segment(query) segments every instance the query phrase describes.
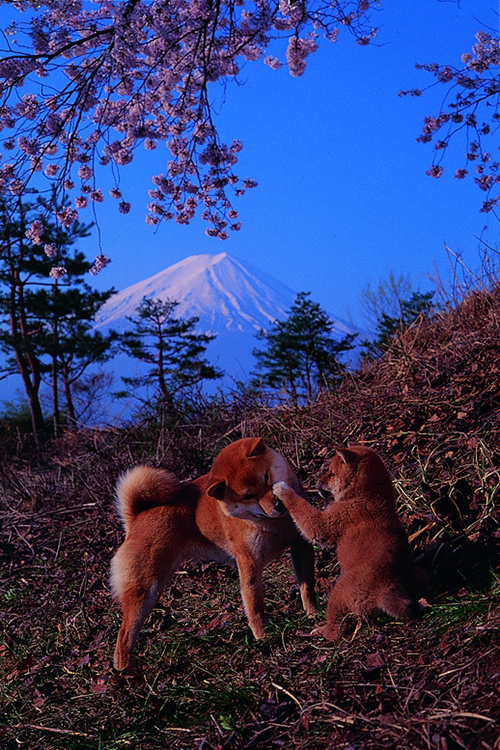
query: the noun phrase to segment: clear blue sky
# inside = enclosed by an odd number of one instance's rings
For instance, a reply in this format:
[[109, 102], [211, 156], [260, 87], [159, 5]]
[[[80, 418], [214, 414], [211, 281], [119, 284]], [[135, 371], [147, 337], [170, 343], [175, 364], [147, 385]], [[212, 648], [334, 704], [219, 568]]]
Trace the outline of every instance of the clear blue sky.
[[[447, 155], [443, 177], [436, 181], [425, 174], [432, 161], [433, 146], [415, 143], [426, 114], [438, 114], [446, 87], [437, 85], [419, 98], [398, 98], [400, 89], [424, 88], [435, 79], [427, 72], [415, 70], [415, 62], [460, 64], [460, 55], [471, 49], [477, 29], [498, 29], [498, 4], [484, 0], [422, 0], [418, 3], [383, 0], [374, 20], [381, 30], [373, 46], [358, 47], [348, 33], [341, 33], [336, 45], [323, 41], [318, 51], [309, 57], [305, 74], [300, 79], [291, 78], [286, 67], [274, 72], [261, 63], [247, 63], [239, 75], [239, 85], [229, 83], [218, 117], [219, 130], [226, 141], [239, 137], [244, 145], [236, 172], [257, 180], [260, 185], [236, 201], [243, 227], [224, 242], [204, 236], [205, 223], [198, 218], [187, 228], [168, 221], [155, 230], [143, 222], [151, 171], [161, 172], [168, 155], [163, 146], [122, 170], [123, 197], [133, 203], [129, 216], [121, 216], [111, 198], [97, 207], [102, 251], [113, 260], [93, 283], [102, 288], [124, 288], [192, 254], [227, 252], [270, 273], [297, 291], [308, 291], [330, 314], [361, 324], [360, 289], [387, 276], [390, 270], [411, 275], [414, 285], [424, 291], [430, 287], [427, 277], [437, 266], [447, 279], [449, 266], [444, 247], [445, 242], [473, 268], [479, 264], [479, 236], [497, 247], [498, 224], [494, 216], [479, 213], [483, 195], [470, 179], [459, 181], [452, 178], [455, 168], [462, 165], [463, 141]], [[98, 250], [97, 232], [84, 246], [89, 255]], [[1, 18], [9, 16], [9, 8], [1, 5]], [[153, 158], [157, 161], [151, 169], [147, 160]]]

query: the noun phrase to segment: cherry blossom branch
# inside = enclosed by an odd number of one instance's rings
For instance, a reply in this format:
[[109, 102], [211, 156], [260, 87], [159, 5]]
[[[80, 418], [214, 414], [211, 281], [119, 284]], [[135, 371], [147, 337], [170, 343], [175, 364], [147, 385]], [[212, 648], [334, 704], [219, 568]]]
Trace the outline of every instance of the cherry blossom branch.
[[[439, 178], [445, 169], [442, 165], [445, 152], [451, 141], [460, 130], [465, 132], [464, 162], [455, 170], [454, 177], [463, 180], [473, 168], [474, 182], [487, 196], [482, 203], [481, 212], [489, 212], [500, 203], [500, 193], [494, 193], [495, 188], [500, 182], [500, 160], [493, 158], [491, 153], [483, 146], [484, 142], [499, 130], [500, 122], [500, 76], [497, 71], [500, 61], [500, 39], [480, 30], [476, 35], [476, 43], [472, 48], [472, 52], [462, 55], [463, 67], [459, 68], [448, 65], [427, 64], [416, 66], [433, 74], [436, 79], [435, 84], [450, 84], [447, 97], [438, 116], [426, 116], [421, 134], [416, 141], [429, 144], [439, 132], [439, 137], [435, 143], [435, 157], [427, 173], [430, 177]], [[423, 93], [418, 88], [399, 94], [419, 96]]]
[[[375, 34], [367, 25], [369, 10], [378, 3], [373, 0], [184, 0], [97, 0], [91, 5], [75, 0], [15, 0], [13, 8], [29, 12], [29, 23], [13, 25], [3, 33], [15, 35], [0, 63], [0, 125], [3, 160], [0, 166], [0, 195], [4, 200], [19, 197], [44, 175], [54, 196], [53, 210], [64, 227], [73, 221], [78, 210], [105, 199], [100, 184], [102, 168], [109, 167], [116, 180], [110, 196], [119, 200], [119, 210], [125, 214], [130, 207], [117, 184], [120, 171], [132, 161], [139, 145], [151, 152], [163, 140], [172, 155], [164, 173], [154, 175], [146, 219], [153, 226], [166, 219], [188, 224], [198, 209], [209, 225], [206, 233], [225, 240], [228, 228], [240, 229], [231, 200], [257, 184], [233, 173], [242, 145], [235, 139], [230, 146], [220, 142], [212, 111], [210, 92], [213, 82], [234, 80], [243, 61], [262, 60], [273, 68], [279, 68], [280, 60], [266, 53], [272, 39], [289, 40], [285, 55], [291, 75], [303, 75], [307, 56], [316, 50], [319, 32], [331, 41], [336, 41], [340, 25], [349, 29], [363, 45]], [[56, 205], [73, 192], [73, 206], [57, 212]], [[18, 51], [22, 43], [27, 51]]]

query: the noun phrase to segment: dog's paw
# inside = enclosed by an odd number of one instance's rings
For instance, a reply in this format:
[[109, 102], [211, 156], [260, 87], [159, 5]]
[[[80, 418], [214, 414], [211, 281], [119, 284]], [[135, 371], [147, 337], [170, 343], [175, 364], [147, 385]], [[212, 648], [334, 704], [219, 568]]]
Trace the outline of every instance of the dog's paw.
[[273, 494], [280, 498], [280, 492], [289, 489], [291, 489], [289, 485], [285, 482], [284, 481], [281, 481], [274, 483], [272, 488]]
[[422, 615], [426, 614], [432, 610], [432, 606], [426, 599], [422, 597], [422, 598], [419, 599], [418, 603], [419, 613]]
[[326, 640], [332, 642], [337, 640], [339, 636], [339, 632], [338, 629], [334, 628], [333, 629], [326, 624], [321, 626], [315, 627], [311, 632], [311, 636], [320, 636]]

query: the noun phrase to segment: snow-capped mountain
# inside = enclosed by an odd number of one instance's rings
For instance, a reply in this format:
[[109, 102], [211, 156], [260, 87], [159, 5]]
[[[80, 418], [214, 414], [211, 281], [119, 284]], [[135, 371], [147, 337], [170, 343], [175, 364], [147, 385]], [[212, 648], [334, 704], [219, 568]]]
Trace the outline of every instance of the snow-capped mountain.
[[[179, 305], [174, 312], [177, 318], [199, 317], [197, 331], [217, 335], [206, 351], [207, 359], [227, 373], [230, 379], [246, 380], [255, 365], [251, 352], [258, 344], [254, 336], [259, 330], [269, 328], [275, 320], [285, 318], [295, 299], [296, 293], [272, 277], [222, 252], [216, 255], [207, 254], [191, 256], [138, 283], [132, 285], [114, 295], [101, 308], [96, 325], [100, 329], [113, 329], [122, 331], [131, 326], [126, 317], [133, 317], [143, 298], [177, 301]], [[339, 338], [353, 331], [352, 327], [334, 318], [333, 335], [337, 334]]]
[[[285, 318], [296, 297], [296, 293], [269, 275], [244, 265], [238, 260], [224, 252], [216, 255], [207, 254], [191, 256], [142, 281], [128, 287], [115, 295], [101, 308], [97, 322], [97, 327], [113, 327], [118, 330], [127, 325], [126, 317], [133, 316], [144, 297], [156, 299], [177, 301], [176, 316], [184, 318], [196, 316], [200, 318], [199, 331], [217, 334], [227, 331], [256, 332], [271, 325], [275, 320]], [[352, 327], [336, 319], [334, 329], [340, 336], [352, 331]]]
[[224, 253], [215, 255], [204, 254], [189, 257], [140, 282], [133, 285], [116, 294], [101, 308], [98, 325], [121, 327], [125, 324], [125, 316], [132, 316], [144, 297], [177, 301], [176, 316], [184, 318], [195, 316], [200, 318], [200, 331], [218, 334], [225, 330], [234, 331], [255, 331], [270, 324], [279, 317], [283, 317], [295, 297], [291, 290], [270, 277], [265, 279], [262, 273], [248, 270], [237, 260]]

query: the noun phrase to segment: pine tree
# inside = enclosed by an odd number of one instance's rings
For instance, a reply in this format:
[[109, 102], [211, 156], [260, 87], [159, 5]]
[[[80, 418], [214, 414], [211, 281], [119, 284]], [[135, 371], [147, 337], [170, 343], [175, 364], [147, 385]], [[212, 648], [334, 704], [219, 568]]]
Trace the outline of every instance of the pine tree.
[[94, 320], [97, 312], [107, 299], [113, 294], [114, 290], [102, 292], [93, 289], [83, 280], [82, 275], [88, 271], [91, 264], [86, 261], [82, 253], [75, 253], [74, 257], [66, 259], [67, 276], [68, 282], [64, 285], [58, 280], [48, 289], [41, 289], [27, 294], [27, 304], [32, 313], [44, 320], [45, 324], [35, 339], [35, 346], [43, 364], [42, 372], [50, 372], [53, 402], [54, 433], [58, 434], [60, 426], [59, 411], [59, 380], [62, 379], [67, 423], [68, 428], [75, 429], [78, 421], [72, 395], [72, 388], [90, 366], [107, 361], [117, 353], [114, 344], [118, 338], [114, 330], [105, 335], [93, 329]]
[[[21, 375], [30, 408], [34, 438], [38, 442], [44, 430], [45, 424], [39, 396], [43, 376], [48, 374], [51, 382], [55, 433], [59, 428], [58, 383], [64, 357], [74, 348], [73, 336], [80, 321], [90, 337], [91, 319], [98, 308], [114, 291], [96, 293], [83, 281], [83, 277], [92, 267], [81, 252], [69, 253], [76, 240], [88, 236], [91, 226], [75, 221], [67, 228], [47, 219], [46, 202], [39, 196], [33, 193], [33, 200], [25, 203], [19, 201], [16, 214], [12, 216], [5, 203], [0, 203], [0, 314], [3, 324], [0, 328], [0, 349], [9, 357], [1, 371], [3, 378], [16, 373]], [[71, 414], [70, 378], [65, 386], [68, 413]], [[90, 364], [91, 342], [87, 336], [85, 357]], [[78, 371], [73, 369], [71, 376], [73, 380]], [[94, 351], [98, 359], [102, 355]]]
[[[18, 201], [16, 213], [13, 215], [5, 202], [0, 203], [0, 312], [4, 324], [0, 331], [0, 348], [6, 354], [13, 356], [2, 369], [3, 378], [16, 372], [21, 375], [30, 410], [34, 439], [38, 442], [45, 425], [39, 396], [43, 368], [36, 349], [35, 338], [45, 323], [31, 314], [27, 306], [26, 297], [29, 287], [35, 283], [50, 284], [49, 273], [53, 264], [44, 250], [44, 246], [65, 249], [78, 238], [88, 235], [88, 228], [75, 221], [69, 229], [63, 229], [54, 224], [38, 218], [45, 209], [44, 203], [38, 196], [29, 202]], [[38, 228], [36, 238], [30, 231], [32, 227]]]
[[134, 387], [145, 385], [153, 385], [160, 400], [171, 414], [177, 413], [177, 397], [205, 380], [219, 379], [223, 373], [212, 366], [203, 358], [207, 346], [216, 336], [194, 332], [199, 320], [198, 316], [185, 319], [173, 317], [178, 305], [178, 301], [144, 298], [136, 311], [136, 316], [127, 318], [134, 327], [122, 335], [121, 345], [124, 351], [134, 358], [153, 366], [145, 376], [138, 378], [122, 378], [125, 383]]
[[424, 315], [430, 317], [435, 309], [433, 301], [434, 291], [424, 293], [418, 292], [413, 292], [409, 298], [398, 303], [400, 313], [399, 316], [393, 316], [383, 311], [381, 312], [375, 329], [376, 337], [373, 341], [364, 341], [365, 354], [373, 357], [377, 357], [384, 353], [389, 347], [392, 339], [397, 332], [406, 329], [416, 320], [419, 315]]
[[292, 399], [297, 404], [300, 378], [300, 356], [291, 333], [288, 328], [287, 322], [276, 321], [269, 331], [261, 330], [255, 337], [260, 341], [264, 341], [267, 347], [261, 350], [256, 349], [252, 352], [257, 361], [257, 370], [252, 381], [257, 387], [262, 386], [285, 391]]
[[340, 370], [338, 355], [351, 349], [356, 334], [348, 334], [339, 341], [332, 337], [333, 322], [318, 304], [309, 299], [309, 293], [301, 292], [297, 296], [286, 320], [275, 322], [269, 331], [261, 331], [257, 336], [258, 340], [266, 342], [266, 348], [253, 350], [253, 353], [257, 360], [257, 370], [254, 377], [254, 384], [282, 390], [290, 396], [295, 404], [300, 398], [304, 398], [308, 402], [312, 401], [319, 390], [333, 386]]

